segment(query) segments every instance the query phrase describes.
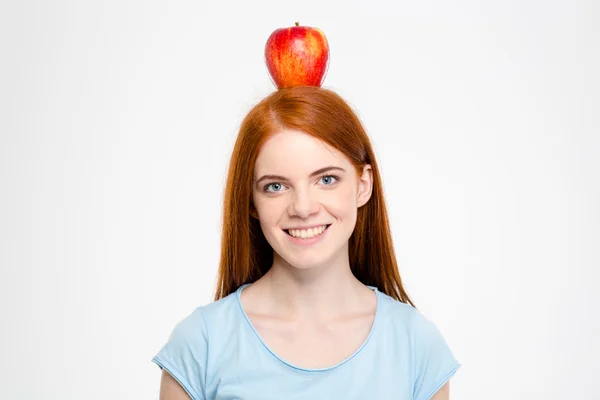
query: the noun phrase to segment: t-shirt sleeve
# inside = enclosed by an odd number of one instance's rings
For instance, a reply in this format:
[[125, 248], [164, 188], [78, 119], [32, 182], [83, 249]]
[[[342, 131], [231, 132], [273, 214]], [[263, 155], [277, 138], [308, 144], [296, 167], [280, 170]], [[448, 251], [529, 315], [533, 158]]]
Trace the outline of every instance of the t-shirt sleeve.
[[162, 369], [167, 370], [184, 389], [193, 400], [204, 400], [204, 390], [208, 348], [208, 335], [205, 321], [199, 307], [175, 326], [167, 342], [158, 353], [151, 360]]
[[413, 323], [414, 342], [415, 378], [413, 392], [413, 400], [428, 400], [454, 375], [461, 365], [456, 359], [441, 333], [435, 325], [421, 313], [417, 311], [414, 316]]

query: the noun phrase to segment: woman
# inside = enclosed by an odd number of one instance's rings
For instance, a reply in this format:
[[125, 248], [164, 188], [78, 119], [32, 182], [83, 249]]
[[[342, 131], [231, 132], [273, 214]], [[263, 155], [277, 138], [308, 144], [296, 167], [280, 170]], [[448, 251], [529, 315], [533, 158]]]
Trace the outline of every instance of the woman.
[[369, 139], [358, 118], [348, 105], [334, 92], [317, 87], [295, 87], [276, 91], [253, 108], [242, 123], [231, 159], [224, 201], [222, 246], [215, 302], [199, 307], [175, 327], [169, 340], [153, 360], [162, 370], [161, 399], [384, 399], [449, 400], [449, 380], [460, 366], [437, 328], [417, 310], [403, 287], [395, 258], [379, 171]]

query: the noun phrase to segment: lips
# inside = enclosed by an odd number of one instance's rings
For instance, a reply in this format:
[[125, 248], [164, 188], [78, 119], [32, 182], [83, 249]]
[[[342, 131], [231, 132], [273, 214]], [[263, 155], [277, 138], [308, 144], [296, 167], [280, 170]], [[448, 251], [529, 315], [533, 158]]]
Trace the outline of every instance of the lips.
[[311, 248], [319, 243], [320, 243], [326, 239], [329, 233], [328, 231], [331, 224], [326, 224], [324, 230], [319, 234], [315, 236], [303, 238], [299, 237], [295, 237], [286, 232], [287, 239], [296, 249], [307, 248]]

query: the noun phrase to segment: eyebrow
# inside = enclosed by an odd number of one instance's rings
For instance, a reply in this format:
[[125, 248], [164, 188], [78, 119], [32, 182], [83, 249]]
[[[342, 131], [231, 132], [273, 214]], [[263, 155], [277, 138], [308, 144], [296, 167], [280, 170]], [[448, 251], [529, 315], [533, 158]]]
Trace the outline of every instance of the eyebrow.
[[[336, 170], [343, 171], [341, 172], [346, 172], [343, 168], [335, 166], [326, 166], [328, 167], [321, 168], [313, 172], [309, 175], [309, 177], [313, 177], [329, 171]], [[289, 180], [285, 177], [278, 175], [266, 174], [268, 175], [264, 175], [258, 179], [255, 183], [257, 186], [261, 181], [266, 180], [270, 180], [285, 181]]]

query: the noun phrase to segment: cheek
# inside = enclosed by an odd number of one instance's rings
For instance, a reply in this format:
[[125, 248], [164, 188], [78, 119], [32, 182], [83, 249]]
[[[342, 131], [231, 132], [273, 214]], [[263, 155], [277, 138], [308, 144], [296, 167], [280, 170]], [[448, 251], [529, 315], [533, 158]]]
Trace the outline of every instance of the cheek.
[[356, 213], [356, 195], [351, 187], [344, 187], [332, 192], [325, 197], [322, 204], [335, 216], [339, 218], [346, 218], [350, 217]]
[[285, 208], [285, 204], [279, 199], [258, 199], [254, 198], [256, 199], [254, 203], [259, 217], [260, 224], [264, 228], [277, 223], [281, 218], [282, 213]]

